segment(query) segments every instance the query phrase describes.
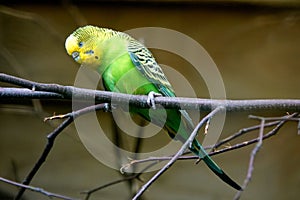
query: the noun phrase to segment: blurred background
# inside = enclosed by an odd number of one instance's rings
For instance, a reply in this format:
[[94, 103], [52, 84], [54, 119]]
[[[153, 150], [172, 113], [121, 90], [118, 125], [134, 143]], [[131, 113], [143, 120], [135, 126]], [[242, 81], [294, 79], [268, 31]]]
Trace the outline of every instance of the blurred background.
[[[78, 27], [88, 24], [111, 28], [121, 31], [142, 27], [162, 27], [175, 30], [187, 35], [199, 42], [208, 52], [215, 62], [222, 76], [225, 85], [227, 98], [233, 99], [281, 98], [300, 99], [300, 67], [300, 2], [295, 0], [271, 0], [257, 1], [253, 0], [219, 1], [185, 1], [169, 0], [147, 1], [47, 1], [43, 4], [32, 1], [17, 1], [1, 2], [0, 11], [0, 72], [39, 82], [73, 85], [78, 66], [66, 53], [64, 47], [64, 39]], [[62, 121], [44, 122], [43, 118], [54, 114], [71, 112], [71, 103], [66, 101], [0, 101], [0, 176], [16, 181], [22, 181], [33, 166], [46, 144], [46, 136]], [[119, 172], [104, 165], [90, 155], [78, 138], [75, 127], [70, 126], [57, 139], [52, 152], [34, 179], [32, 185], [54, 192], [78, 198], [85, 197], [79, 193], [124, 177]], [[289, 123], [280, 130], [279, 134], [265, 141], [255, 160], [255, 170], [251, 181], [241, 199], [297, 199], [299, 195], [300, 173], [298, 167], [300, 163], [299, 147], [300, 141], [296, 124]], [[179, 161], [144, 193], [143, 199], [232, 199], [236, 192], [213, 175], [204, 164], [194, 165], [194, 161]], [[253, 145], [245, 148], [213, 157], [233, 179], [242, 184], [247, 172], [248, 161]], [[209, 94], [201, 77], [195, 77], [187, 62], [178, 56], [165, 51], [153, 50], [157, 61], [168, 65], [180, 72], [189, 80], [198, 97], [209, 98]], [[266, 116], [282, 116], [286, 112], [281, 110], [244, 113], [228, 113], [222, 137], [223, 138], [242, 128], [258, 123], [247, 118], [250, 113]], [[141, 185], [140, 181], [135, 181], [132, 186], [126, 182], [106, 188], [93, 194], [91, 199], [130, 199], [132, 190]], [[161, 145], [170, 139], [164, 133], [143, 142], [143, 151]], [[0, 199], [9, 199], [16, 194], [17, 188], [0, 182]], [[108, 130], [114, 130], [108, 113], [98, 112], [103, 124], [108, 124]], [[27, 190], [23, 199], [47, 199], [49, 198]], [[170, 77], [170, 81], [176, 89], [178, 97], [184, 95], [184, 89]], [[133, 140], [121, 134], [123, 146], [130, 146]], [[154, 173], [147, 173], [141, 176], [143, 180], [148, 180]], [[1, 86], [11, 86], [1, 82]], [[259, 133], [253, 132], [253, 137]], [[250, 139], [247, 137], [240, 140]]]

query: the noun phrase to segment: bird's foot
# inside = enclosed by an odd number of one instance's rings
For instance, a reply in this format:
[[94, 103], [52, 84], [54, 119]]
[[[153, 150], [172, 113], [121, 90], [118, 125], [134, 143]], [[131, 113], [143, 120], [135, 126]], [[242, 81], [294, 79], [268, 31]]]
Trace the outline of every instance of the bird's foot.
[[147, 100], [147, 103], [151, 108], [156, 109], [155, 102], [155, 97], [159, 97], [163, 95], [162, 94], [153, 92], [152, 90], [151, 92], [149, 92]]
[[115, 109], [118, 107], [114, 104], [105, 103], [103, 110], [105, 112], [113, 112], [111, 111]]

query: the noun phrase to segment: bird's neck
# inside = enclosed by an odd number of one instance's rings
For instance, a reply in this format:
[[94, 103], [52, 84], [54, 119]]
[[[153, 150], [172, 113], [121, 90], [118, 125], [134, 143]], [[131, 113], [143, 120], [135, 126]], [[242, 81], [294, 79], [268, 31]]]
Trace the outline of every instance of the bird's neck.
[[107, 40], [101, 43], [101, 45], [99, 45], [99, 52], [101, 55], [99, 62], [100, 60], [100, 65], [98, 69], [97, 69], [100, 74], [102, 74], [106, 69], [108, 67], [116, 60], [120, 57], [124, 55], [124, 54], [128, 54], [127, 47], [127, 41], [116, 39], [115, 38], [111, 40]]

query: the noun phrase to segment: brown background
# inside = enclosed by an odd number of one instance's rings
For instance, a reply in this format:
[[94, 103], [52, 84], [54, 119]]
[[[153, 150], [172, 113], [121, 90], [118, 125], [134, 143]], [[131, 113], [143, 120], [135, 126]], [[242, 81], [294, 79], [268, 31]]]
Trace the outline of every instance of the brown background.
[[[0, 71], [35, 81], [73, 85], [78, 67], [66, 53], [64, 47], [64, 39], [80, 25], [91, 24], [123, 31], [134, 28], [152, 26], [173, 29], [189, 36], [198, 41], [209, 53], [216, 63], [224, 81], [227, 97], [231, 99], [282, 98], [300, 98], [299, 80], [300, 24], [300, 11], [298, 1], [268, 1], [258, 4], [254, 1], [240, 1], [245, 3], [205, 2], [191, 1], [187, 3], [168, 1], [152, 3], [116, 2], [103, 3], [94, 1], [90, 2], [48, 4], [10, 4], [0, 8]], [[59, 122], [43, 123], [43, 116], [70, 111], [70, 105], [66, 102], [43, 102], [40, 110], [34, 111], [31, 101], [13, 103], [2, 102], [0, 106], [0, 176], [18, 181], [22, 180], [37, 159], [46, 141], [46, 136]], [[77, 137], [75, 128], [71, 127], [60, 135], [47, 161], [33, 181], [32, 185], [54, 192], [81, 198], [80, 192], [106, 183], [121, 177], [118, 171], [106, 167], [91, 156]], [[296, 124], [289, 124], [280, 131], [279, 135], [265, 141], [257, 157], [252, 181], [242, 196], [242, 199], [296, 199], [299, 195], [300, 178], [299, 165], [299, 148], [300, 140], [296, 130]], [[235, 191], [215, 177], [202, 163], [198, 166], [193, 165], [193, 161], [180, 161], [145, 192], [145, 199], [232, 199]], [[250, 153], [253, 146], [214, 157], [216, 161], [235, 179], [241, 184], [245, 177]], [[222, 138], [242, 128], [257, 123], [247, 118], [248, 113], [228, 114]], [[189, 65], [184, 60], [166, 52], [154, 51], [156, 58], [159, 62], [166, 63], [192, 79], [191, 84], [196, 81], [185, 67]], [[105, 189], [94, 194], [93, 199], [128, 199], [130, 195], [127, 184], [123, 183]], [[16, 188], [0, 182], [0, 191], [4, 194], [15, 194]], [[210, 98], [205, 87], [195, 87], [198, 97]], [[262, 112], [250, 113], [268, 116], [277, 116], [285, 114], [284, 110], [276, 112]], [[48, 198], [31, 192], [26, 192], [27, 199], [46, 199]], [[151, 140], [151, 144], [144, 142], [146, 148], [159, 141]], [[143, 179], [147, 180], [151, 174], [146, 174]], [[167, 141], [168, 137], [164, 135], [160, 137]]]

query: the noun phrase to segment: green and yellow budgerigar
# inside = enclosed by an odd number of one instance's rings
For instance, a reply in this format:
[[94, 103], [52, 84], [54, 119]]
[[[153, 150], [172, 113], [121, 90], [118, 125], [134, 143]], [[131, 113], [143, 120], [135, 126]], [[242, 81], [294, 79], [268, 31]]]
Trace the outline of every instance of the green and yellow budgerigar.
[[[75, 61], [79, 63], [92, 68], [98, 71], [102, 78], [103, 84], [106, 90], [111, 91], [129, 94], [146, 95], [158, 93], [164, 96], [175, 97], [175, 92], [158, 64], [149, 50], [142, 44], [127, 34], [109, 29], [88, 25], [77, 29], [66, 39], [65, 46], [68, 54], [72, 56]], [[166, 114], [163, 114], [161, 110], [157, 109], [151, 113], [151, 119], [149, 115], [149, 109], [135, 108], [131, 108], [130, 112], [135, 113], [141, 116], [145, 119], [159, 125], [163, 124], [164, 129], [166, 130], [171, 138], [185, 142], [193, 130], [194, 127], [191, 119], [185, 110], [173, 109], [166, 109]], [[229, 177], [223, 171], [208, 155], [199, 142], [195, 139], [190, 147], [191, 151], [202, 159], [213, 172], [224, 181], [237, 190], [241, 190], [241, 187]]]

